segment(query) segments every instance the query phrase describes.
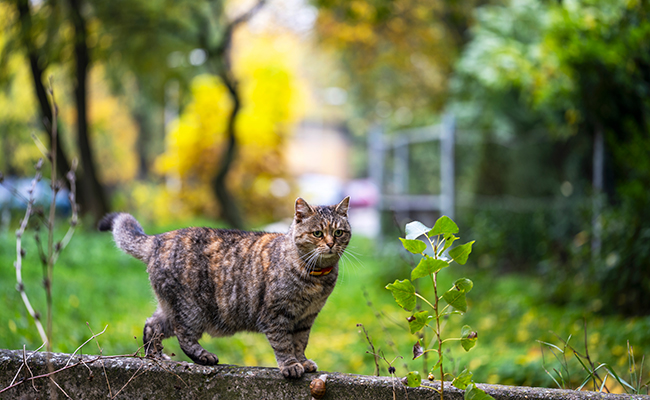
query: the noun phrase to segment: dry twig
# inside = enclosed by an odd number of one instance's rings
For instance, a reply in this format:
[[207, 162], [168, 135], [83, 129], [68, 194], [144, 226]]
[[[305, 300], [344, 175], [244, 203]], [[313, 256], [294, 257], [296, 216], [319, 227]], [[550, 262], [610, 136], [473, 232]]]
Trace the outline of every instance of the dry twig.
[[29, 357], [25, 357], [25, 350], [23, 345], [23, 361], [24, 361], [19, 368], [11, 382], [10, 385], [13, 385], [21, 371], [23, 366], [27, 366], [27, 361], [37, 352], [46, 345], [45, 341], [42, 345], [29, 355]]
[[42, 176], [41, 170], [44, 161], [41, 158], [36, 165], [36, 175], [32, 181], [32, 185], [28, 192], [29, 197], [24, 217], [21, 222], [19, 228], [16, 232], [16, 261], [14, 264], [16, 271], [16, 276], [17, 284], [16, 288], [19, 292], [27, 310], [30, 315], [34, 320], [41, 339], [49, 348], [49, 339], [40, 320], [40, 313], [36, 312], [32, 306], [30, 301], [25, 291], [25, 287], [22, 277], [22, 258], [24, 255], [24, 251], [22, 247], [22, 237], [26, 229], [29, 219], [32, 214], [32, 210], [35, 199], [34, 195], [37, 183], [41, 180]]

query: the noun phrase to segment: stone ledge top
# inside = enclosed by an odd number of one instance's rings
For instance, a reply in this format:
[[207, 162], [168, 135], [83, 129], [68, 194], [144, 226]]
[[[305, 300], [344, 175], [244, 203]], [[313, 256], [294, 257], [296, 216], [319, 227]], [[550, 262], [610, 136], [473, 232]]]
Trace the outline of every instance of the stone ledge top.
[[[134, 399], [168, 398], [189, 399], [311, 399], [309, 386], [311, 379], [327, 374], [325, 399], [364, 399], [382, 400], [405, 399], [414, 400], [439, 398], [440, 382], [425, 382], [420, 388], [407, 388], [396, 378], [324, 372], [308, 373], [300, 379], [286, 380], [277, 368], [244, 367], [228, 365], [204, 366], [185, 362], [163, 361], [124, 356], [100, 356], [37, 352], [26, 352], [24, 358], [21, 350], [0, 350], [0, 398], [39, 398], [48, 397], [52, 390], [57, 391], [62, 398], [87, 399], [123, 398]], [[563, 399], [574, 400], [601, 399], [605, 400], [628, 399], [650, 400], [650, 396], [641, 395], [610, 394], [595, 392], [482, 384], [476, 385], [498, 400], [548, 400]], [[453, 387], [445, 382], [445, 400], [463, 400], [463, 391]], [[51, 383], [48, 378], [30, 379], [34, 376], [49, 374], [60, 388]], [[8, 389], [15, 376], [18, 376], [14, 383], [24, 381], [18, 385]]]

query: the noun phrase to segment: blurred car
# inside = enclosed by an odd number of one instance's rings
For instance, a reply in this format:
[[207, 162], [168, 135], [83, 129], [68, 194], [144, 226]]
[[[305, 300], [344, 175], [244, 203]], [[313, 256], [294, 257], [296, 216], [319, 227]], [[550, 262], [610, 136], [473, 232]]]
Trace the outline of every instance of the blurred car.
[[[24, 210], [30, 197], [29, 190], [32, 188], [33, 178], [5, 177], [0, 186], [0, 210]], [[44, 207], [49, 207], [52, 200], [52, 192], [49, 180], [44, 178], [37, 183], [33, 194], [34, 204]], [[71, 210], [69, 198], [69, 191], [66, 189], [61, 189], [57, 194], [55, 201], [56, 211], [67, 215]]]

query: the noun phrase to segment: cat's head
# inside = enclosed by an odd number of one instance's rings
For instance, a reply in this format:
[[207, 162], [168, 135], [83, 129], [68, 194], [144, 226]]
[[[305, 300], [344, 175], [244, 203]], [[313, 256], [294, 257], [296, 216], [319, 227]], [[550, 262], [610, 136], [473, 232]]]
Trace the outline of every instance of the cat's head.
[[336, 205], [326, 206], [311, 206], [302, 198], [296, 199], [294, 220], [291, 227], [291, 234], [302, 258], [309, 268], [336, 263], [346, 249], [351, 237], [351, 231], [347, 216], [349, 205], [349, 196]]

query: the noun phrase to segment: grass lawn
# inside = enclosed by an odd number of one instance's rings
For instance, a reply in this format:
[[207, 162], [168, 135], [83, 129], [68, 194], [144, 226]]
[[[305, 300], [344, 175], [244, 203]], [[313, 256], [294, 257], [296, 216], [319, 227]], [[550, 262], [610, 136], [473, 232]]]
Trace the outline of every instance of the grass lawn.
[[[623, 379], [628, 379], [627, 340], [633, 345], [638, 364], [650, 348], [650, 317], [627, 319], [616, 316], [603, 316], [591, 311], [597, 308], [597, 299], [559, 308], [547, 303], [544, 277], [495, 274], [488, 269], [477, 269], [472, 263], [473, 254], [466, 266], [454, 265], [440, 273], [441, 286], [445, 291], [456, 278], [467, 277], [474, 281], [474, 288], [468, 295], [469, 311], [463, 316], [452, 315], [445, 323], [444, 337], [459, 336], [461, 326], [468, 324], [478, 331], [478, 345], [467, 354], [456, 342], [446, 343], [446, 370], [456, 374], [468, 366], [474, 373], [474, 380], [478, 382], [556, 387], [543, 368], [543, 355], [548, 370], [561, 367], [547, 348], [540, 345], [539, 340], [553, 343], [561, 347], [561, 342], [551, 331], [566, 339], [572, 334], [571, 344], [579, 350], [584, 350], [583, 319], [588, 323], [587, 345], [594, 362], [610, 364]], [[337, 287], [314, 325], [306, 355], [317, 362], [322, 370], [367, 374], [375, 373], [374, 356], [365, 352], [370, 348], [358, 324], [363, 324], [376, 348], [390, 361], [401, 355], [394, 363], [398, 376], [404, 376], [408, 370], [425, 368], [423, 359], [412, 361], [411, 349], [417, 338], [408, 332], [406, 319], [409, 315], [395, 304], [385, 284], [409, 277], [410, 269], [399, 249], [397, 239], [377, 245], [366, 239], [355, 238], [349, 248], [354, 255], [344, 262]], [[79, 230], [55, 266], [53, 287], [54, 305], [53, 343], [55, 351], [72, 352], [93, 333], [108, 328], [98, 340], [104, 355], [133, 353], [140, 346], [144, 322], [155, 310], [155, 302], [143, 264], [117, 250], [108, 234]], [[0, 232], [0, 348], [35, 350], [41, 343], [33, 322], [26, 312], [15, 286], [15, 236], [12, 230]], [[276, 366], [273, 353], [264, 335], [247, 333], [228, 338], [203, 337], [202, 344], [227, 364]], [[32, 234], [26, 234], [24, 238], [26, 252], [23, 274], [27, 292], [36, 309], [45, 314], [45, 294], [41, 287], [42, 273]], [[567, 356], [572, 386], [576, 387], [587, 376], [573, 356]], [[187, 360], [174, 337], [164, 342], [166, 352], [178, 360]], [[82, 351], [87, 354], [99, 353], [97, 344], [89, 343]], [[380, 374], [387, 375], [387, 363], [380, 361]], [[431, 298], [431, 292], [424, 283], [420, 293]], [[161, 232], [167, 228], [146, 228], [149, 233]], [[426, 362], [430, 369], [436, 361], [432, 355]], [[645, 371], [644, 382], [650, 377]]]

